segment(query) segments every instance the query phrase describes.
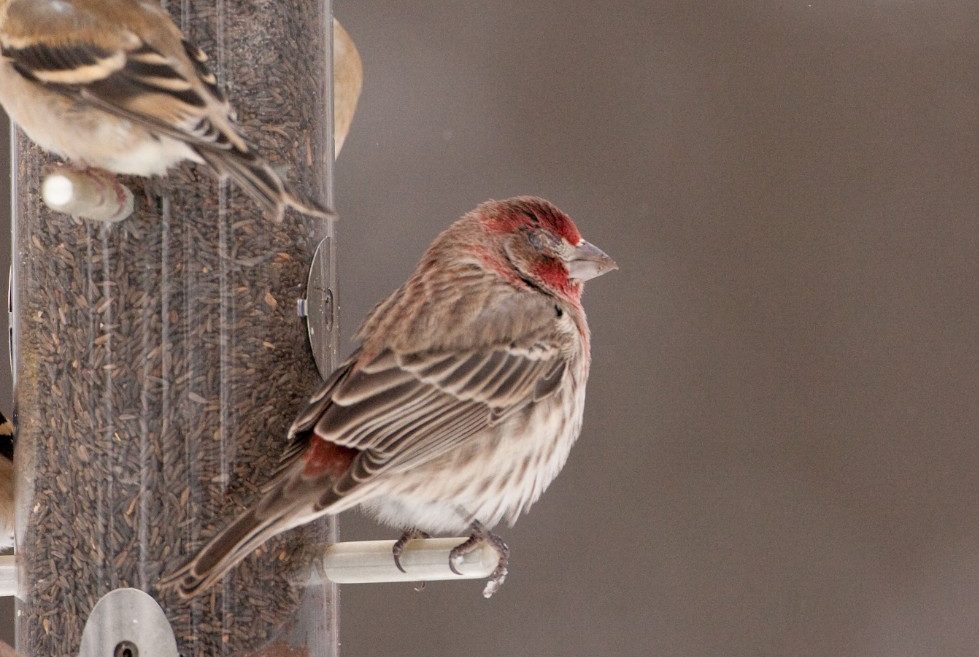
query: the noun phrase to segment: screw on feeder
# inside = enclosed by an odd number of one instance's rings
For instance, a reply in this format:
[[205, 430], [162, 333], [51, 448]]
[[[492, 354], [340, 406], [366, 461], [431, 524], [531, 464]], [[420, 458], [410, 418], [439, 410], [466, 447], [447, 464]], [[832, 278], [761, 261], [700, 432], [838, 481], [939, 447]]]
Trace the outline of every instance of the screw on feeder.
[[137, 646], [129, 640], [123, 640], [116, 645], [113, 653], [113, 657], [139, 657], [139, 651]]
[[138, 589], [124, 588], [111, 591], [98, 601], [89, 615], [84, 628], [78, 653], [78, 657], [179, 657], [175, 636], [163, 610], [150, 595]]

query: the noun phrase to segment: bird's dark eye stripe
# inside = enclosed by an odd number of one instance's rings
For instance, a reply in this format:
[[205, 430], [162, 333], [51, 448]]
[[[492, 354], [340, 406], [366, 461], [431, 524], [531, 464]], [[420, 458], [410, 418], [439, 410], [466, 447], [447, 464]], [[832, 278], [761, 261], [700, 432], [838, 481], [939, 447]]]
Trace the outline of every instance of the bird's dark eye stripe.
[[100, 61], [111, 56], [112, 52], [90, 45], [64, 45], [54, 48], [44, 45], [36, 45], [19, 49], [9, 48], [3, 48], [3, 55], [37, 72], [69, 70], [84, 66], [95, 65]]

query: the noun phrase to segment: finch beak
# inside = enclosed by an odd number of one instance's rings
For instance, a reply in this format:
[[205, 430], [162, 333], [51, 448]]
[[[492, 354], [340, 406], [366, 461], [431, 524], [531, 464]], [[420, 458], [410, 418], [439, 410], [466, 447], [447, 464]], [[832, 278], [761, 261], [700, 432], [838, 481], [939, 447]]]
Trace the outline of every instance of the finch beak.
[[576, 247], [567, 265], [570, 277], [580, 281], [586, 281], [604, 274], [610, 271], [617, 270], [618, 266], [607, 254], [597, 247], [586, 241], [582, 241], [580, 245]]

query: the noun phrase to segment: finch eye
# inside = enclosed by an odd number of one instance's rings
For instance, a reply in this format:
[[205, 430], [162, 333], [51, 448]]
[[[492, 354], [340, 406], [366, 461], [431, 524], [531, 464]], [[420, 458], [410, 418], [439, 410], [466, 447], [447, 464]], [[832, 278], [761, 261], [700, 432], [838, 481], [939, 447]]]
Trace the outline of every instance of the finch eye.
[[542, 231], [534, 231], [529, 233], [528, 238], [531, 245], [535, 250], [549, 252], [554, 250], [558, 245], [557, 240], [552, 236]]

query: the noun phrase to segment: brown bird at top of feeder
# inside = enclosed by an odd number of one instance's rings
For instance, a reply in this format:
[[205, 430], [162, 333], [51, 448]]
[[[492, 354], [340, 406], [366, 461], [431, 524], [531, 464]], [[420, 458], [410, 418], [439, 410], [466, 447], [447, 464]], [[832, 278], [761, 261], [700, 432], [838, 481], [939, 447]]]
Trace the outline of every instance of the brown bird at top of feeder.
[[313, 217], [328, 218], [334, 215], [311, 200], [300, 199], [240, 133], [232, 108], [207, 65], [208, 56], [184, 37], [164, 8], [152, 3], [123, 0], [7, 0], [0, 5], [0, 102], [10, 116], [36, 144], [80, 166], [104, 169], [113, 173], [143, 176], [163, 175], [173, 166], [185, 160], [208, 164], [218, 175], [229, 176], [275, 220], [280, 222], [287, 206]]

